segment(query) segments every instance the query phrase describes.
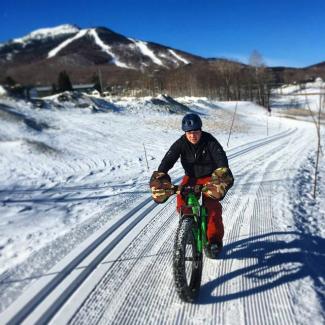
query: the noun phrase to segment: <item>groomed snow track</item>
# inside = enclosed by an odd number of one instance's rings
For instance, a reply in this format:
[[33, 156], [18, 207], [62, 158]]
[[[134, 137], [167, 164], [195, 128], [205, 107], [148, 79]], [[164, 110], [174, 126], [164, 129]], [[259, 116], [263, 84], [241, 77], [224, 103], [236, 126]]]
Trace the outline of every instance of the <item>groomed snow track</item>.
[[[158, 324], [171, 323], [175, 324], [193, 323], [216, 324], [286, 324], [295, 322], [294, 308], [289, 286], [285, 279], [290, 276], [281, 262], [279, 239], [282, 243], [286, 234], [278, 231], [274, 219], [272, 195], [277, 188], [277, 184], [291, 178], [295, 171], [289, 167], [301, 157], [305, 147], [296, 143], [302, 135], [299, 130], [294, 129], [232, 149], [227, 154], [236, 177], [235, 186], [228, 194], [223, 203], [224, 210], [223, 215], [226, 230], [224, 251], [220, 259], [216, 261], [205, 259], [201, 292], [197, 304], [187, 304], [180, 302], [173, 287], [172, 270], [172, 249], [178, 217], [175, 211], [175, 197], [164, 205], [157, 205], [148, 198], [123, 216], [96, 232], [75, 249], [50, 271], [29, 286], [23, 294], [0, 315], [2, 322], [10, 324], [66, 324], [92, 324], [96, 323], [115, 324], [153, 323]], [[290, 145], [296, 146], [297, 150], [293, 156], [285, 155], [285, 148]], [[245, 156], [249, 151], [251, 160], [246, 161]]]

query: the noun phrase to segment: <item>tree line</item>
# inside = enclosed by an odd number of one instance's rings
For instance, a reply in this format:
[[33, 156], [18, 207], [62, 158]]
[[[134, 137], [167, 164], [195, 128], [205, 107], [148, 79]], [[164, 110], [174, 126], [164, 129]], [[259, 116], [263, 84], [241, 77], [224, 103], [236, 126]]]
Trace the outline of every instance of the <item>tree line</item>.
[[[285, 82], [292, 82], [297, 77], [302, 79], [306, 76], [303, 71], [290, 71], [278, 69], [268, 68], [264, 62], [262, 55], [257, 51], [253, 51], [249, 59], [248, 65], [233, 60], [221, 59], [202, 61], [180, 67], [176, 69], [162, 69], [141, 71], [125, 69], [117, 69], [112, 71], [110, 66], [101, 66], [96, 68], [83, 79], [94, 84], [94, 89], [97, 89], [101, 94], [106, 93], [114, 95], [145, 96], [155, 96], [163, 93], [175, 97], [187, 96], [206, 97], [213, 99], [224, 101], [233, 101], [246, 100], [255, 102], [269, 109], [270, 105], [271, 89], [280, 85]], [[58, 74], [56, 82], [52, 82], [52, 94], [59, 93], [68, 90], [72, 90], [72, 85], [71, 80], [80, 80], [81, 69], [77, 74], [74, 70], [71, 76], [65, 69]], [[9, 80], [8, 84], [12, 87], [13, 81]]]
[[276, 78], [272, 70], [266, 67], [260, 54], [255, 50], [251, 56], [247, 65], [234, 61], [224, 59], [214, 60], [205, 63], [191, 64], [172, 70], [158, 70], [148, 74], [143, 74], [133, 79], [129, 79], [125, 87], [127, 92], [132, 95], [141, 96], [154, 96], [158, 94], [165, 93], [173, 97], [191, 96], [202, 97], [206, 97], [223, 101], [235, 101], [246, 100], [253, 101], [267, 108], [270, 108], [270, 102], [271, 88], [275, 86], [276, 82]]

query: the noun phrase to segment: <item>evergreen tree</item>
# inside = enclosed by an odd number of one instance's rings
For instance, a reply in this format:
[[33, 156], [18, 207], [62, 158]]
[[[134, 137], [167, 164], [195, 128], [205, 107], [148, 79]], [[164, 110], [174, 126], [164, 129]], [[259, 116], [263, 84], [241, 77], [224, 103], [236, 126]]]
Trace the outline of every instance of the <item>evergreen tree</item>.
[[94, 84], [94, 89], [95, 89], [100, 93], [102, 93], [101, 84], [100, 79], [98, 75], [94, 75], [92, 79], [92, 81]]
[[12, 87], [17, 85], [17, 83], [11, 76], [7, 76], [5, 79], [4, 84], [7, 86]]
[[56, 94], [58, 92], [57, 89], [56, 85], [54, 82], [52, 85], [52, 95]]

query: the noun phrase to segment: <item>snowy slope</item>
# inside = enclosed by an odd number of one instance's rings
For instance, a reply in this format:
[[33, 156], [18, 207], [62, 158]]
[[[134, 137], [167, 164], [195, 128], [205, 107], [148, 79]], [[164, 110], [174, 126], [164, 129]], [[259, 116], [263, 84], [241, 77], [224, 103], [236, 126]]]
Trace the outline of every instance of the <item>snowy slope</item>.
[[[50, 60], [52, 66], [58, 64], [58, 69], [62, 69], [62, 57], [69, 61], [69, 66], [81, 65], [85, 68], [92, 64], [96, 65], [101, 64], [114, 65], [120, 68], [127, 69], [143, 70], [154, 68], [175, 68], [199, 60], [204, 61], [204, 59], [158, 44], [126, 37], [107, 28], [103, 27], [81, 29], [75, 26], [66, 24], [50, 28], [44, 28], [36, 30], [23, 37], [14, 39], [0, 45], [0, 60], [5, 68], [8, 63], [11, 66], [17, 67], [22, 64], [36, 65], [40, 64], [45, 60]], [[32, 78], [39, 69], [47, 69], [43, 65], [42, 68], [34, 69], [31, 75]]]
[[75, 26], [68, 24], [63, 24], [65, 25], [61, 25], [51, 28], [44, 28], [38, 29], [30, 33], [25, 36], [20, 38], [16, 38], [11, 41], [13, 43], [21, 43], [25, 46], [30, 42], [36, 40], [45, 40], [49, 38], [52, 38], [66, 34], [71, 34], [79, 32], [79, 28]]
[[7, 95], [6, 94], [6, 90], [3, 88], [4, 87], [0, 85], [0, 97], [3, 96]]
[[[84, 96], [74, 98], [67, 95], [68, 101], [62, 101], [55, 97], [47, 98], [47, 109], [38, 109], [27, 103], [10, 99], [0, 99], [0, 170], [1, 188], [0, 255], [1, 317], [5, 320], [26, 318], [30, 323], [41, 322], [86, 324], [93, 323], [125, 323], [284, 324], [322, 324], [324, 320], [324, 184], [325, 172], [323, 165], [319, 177], [319, 198], [314, 202], [310, 196], [310, 184], [315, 156], [310, 144], [315, 143], [315, 132], [312, 124], [266, 116], [265, 110], [250, 103], [238, 103], [233, 135], [227, 147], [228, 133], [236, 103], [211, 102], [205, 98], [178, 98], [178, 102], [201, 114], [204, 127], [216, 136], [227, 151], [236, 180], [235, 185], [223, 202], [225, 229], [225, 249], [219, 261], [205, 260], [201, 294], [197, 304], [184, 304], [179, 301], [173, 286], [171, 264], [173, 240], [177, 223], [173, 199], [158, 207], [149, 200], [148, 180], [168, 148], [181, 134], [178, 126], [185, 111], [179, 110], [179, 114], [171, 114], [172, 101], [166, 97], [139, 99], [112, 98], [104, 104], [94, 97]], [[170, 174], [175, 181], [182, 173], [178, 163]], [[148, 158], [149, 170], [146, 163], [144, 147]]]
[[325, 114], [325, 106], [323, 102], [325, 94], [325, 83], [321, 78], [317, 78], [314, 82], [309, 82], [305, 84], [299, 85], [284, 85], [281, 87], [273, 90], [273, 98], [271, 106], [273, 110], [284, 110], [293, 109], [310, 110], [315, 112], [319, 112], [320, 103], [322, 106]]

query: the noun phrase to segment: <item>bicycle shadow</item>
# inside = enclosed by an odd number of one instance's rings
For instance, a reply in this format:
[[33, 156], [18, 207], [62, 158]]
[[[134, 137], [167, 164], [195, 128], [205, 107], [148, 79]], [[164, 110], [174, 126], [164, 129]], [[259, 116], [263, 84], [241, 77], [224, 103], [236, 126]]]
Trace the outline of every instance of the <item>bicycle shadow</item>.
[[[320, 237], [307, 235], [297, 232], [272, 232], [237, 241], [225, 246], [222, 254], [220, 255], [221, 263], [231, 259], [236, 260], [242, 260], [243, 267], [234, 271], [225, 274], [201, 286], [200, 294], [197, 304], [211, 304], [223, 302], [254, 295], [274, 288], [283, 284], [306, 278], [312, 279], [318, 298], [323, 310], [325, 307], [324, 284], [325, 264], [325, 239]], [[221, 295], [218, 294], [214, 295], [215, 289], [239, 277], [243, 278], [240, 284], [241, 290]]]

